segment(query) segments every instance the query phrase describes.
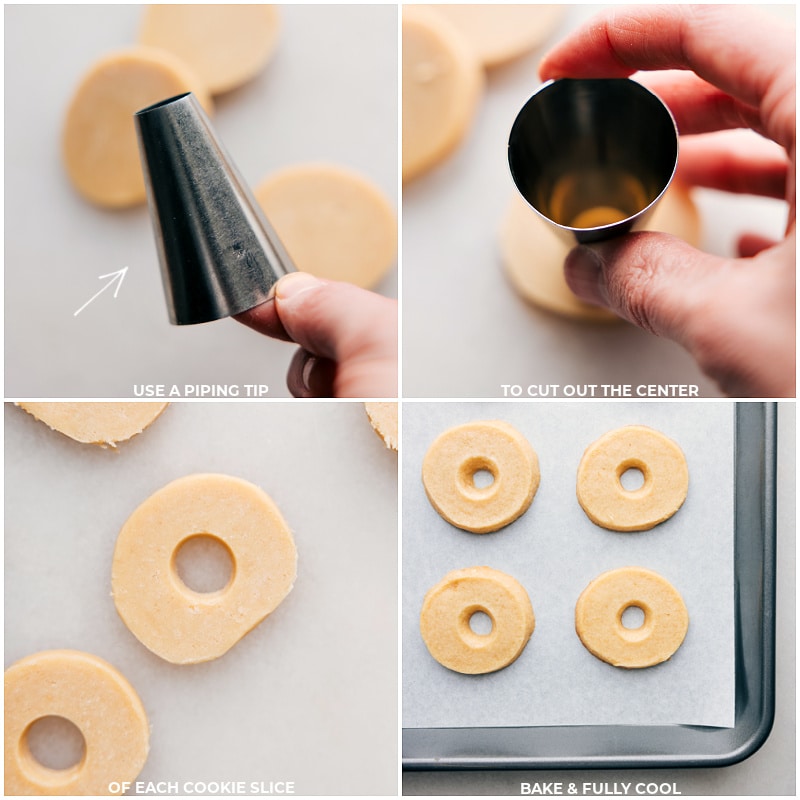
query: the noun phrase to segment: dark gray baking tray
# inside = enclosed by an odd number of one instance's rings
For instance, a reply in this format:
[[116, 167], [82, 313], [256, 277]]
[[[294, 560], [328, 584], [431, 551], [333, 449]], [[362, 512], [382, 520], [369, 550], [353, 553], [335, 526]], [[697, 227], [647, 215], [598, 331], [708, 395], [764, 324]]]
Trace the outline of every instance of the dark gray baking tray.
[[729, 728], [680, 725], [557, 726], [506, 728], [407, 728], [403, 730], [403, 769], [520, 769], [721, 766], [739, 762], [757, 750], [767, 738], [773, 722], [775, 693], [775, 516], [776, 406], [772, 404], [741, 402], [735, 408], [735, 482], [734, 591], [736, 630], [735, 654], [736, 671], [735, 727]]

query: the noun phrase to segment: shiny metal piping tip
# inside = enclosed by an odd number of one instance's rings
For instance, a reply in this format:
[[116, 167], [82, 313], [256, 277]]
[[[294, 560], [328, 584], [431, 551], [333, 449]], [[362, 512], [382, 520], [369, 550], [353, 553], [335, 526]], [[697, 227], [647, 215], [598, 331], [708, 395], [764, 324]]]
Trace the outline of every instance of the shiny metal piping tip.
[[671, 182], [676, 170], [678, 157], [678, 130], [669, 109], [657, 96], [631, 79], [561, 79], [543, 84], [525, 104], [514, 121], [508, 142], [508, 160], [513, 180], [528, 204], [568, 243], [590, 243], [626, 233], [644, 226]]
[[192, 94], [184, 94], [153, 105], [136, 113], [135, 119], [150, 211], [154, 229], [170, 320], [175, 325], [202, 323], [241, 313], [264, 302], [272, 286], [285, 274], [294, 270], [291, 260], [249, 189], [219, 141], [207, 116]]

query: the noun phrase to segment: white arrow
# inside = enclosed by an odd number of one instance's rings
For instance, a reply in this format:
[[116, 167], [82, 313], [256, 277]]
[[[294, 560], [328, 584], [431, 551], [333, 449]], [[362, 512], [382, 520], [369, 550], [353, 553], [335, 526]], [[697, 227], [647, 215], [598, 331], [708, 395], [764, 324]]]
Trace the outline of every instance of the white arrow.
[[120, 270], [110, 273], [104, 275], [98, 276], [99, 281], [110, 277], [109, 282], [104, 286], [74, 313], [75, 318], [79, 314], [108, 288], [117, 282], [113, 297], [116, 298], [128, 269], [127, 266]]

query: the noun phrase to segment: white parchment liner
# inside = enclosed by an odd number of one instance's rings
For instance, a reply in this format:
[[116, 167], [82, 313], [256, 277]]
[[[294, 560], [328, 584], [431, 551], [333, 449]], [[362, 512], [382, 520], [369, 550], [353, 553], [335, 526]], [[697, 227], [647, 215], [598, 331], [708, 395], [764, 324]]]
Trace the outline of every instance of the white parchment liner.
[[[734, 406], [727, 402], [541, 402], [533, 403], [404, 403], [403, 416], [403, 726], [412, 728], [626, 724], [683, 724], [732, 727], [735, 721], [733, 568], [734, 478], [733, 472]], [[427, 501], [421, 481], [421, 462], [431, 442], [445, 429], [469, 420], [504, 419], [526, 436], [538, 454], [542, 481], [530, 509], [517, 521], [495, 533], [480, 535], [466, 533], [446, 523]], [[452, 569], [485, 564], [513, 575], [528, 591], [536, 617], [536, 629], [521, 657], [506, 669], [488, 675], [465, 676], [443, 668], [429, 654], [419, 634], [419, 613], [425, 592]], [[619, 533], [598, 528], [585, 515], [575, 497], [577, 467], [585, 448], [607, 431], [629, 424], [645, 424], [676, 440], [687, 457], [691, 482], [686, 503], [671, 519], [647, 532]], [[646, 567], [662, 574], [681, 592], [691, 617], [686, 640], [671, 660], [649, 669], [625, 670], [605, 664], [586, 651], [574, 631], [574, 603], [589, 581], [606, 570], [629, 565]]]

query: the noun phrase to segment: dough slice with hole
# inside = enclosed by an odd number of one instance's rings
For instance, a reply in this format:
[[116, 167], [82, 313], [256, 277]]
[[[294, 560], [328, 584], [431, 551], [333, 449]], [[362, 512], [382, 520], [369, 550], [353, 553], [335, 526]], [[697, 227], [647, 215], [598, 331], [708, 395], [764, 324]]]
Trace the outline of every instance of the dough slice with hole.
[[430, 6], [449, 21], [469, 43], [485, 67], [489, 68], [503, 64], [533, 50], [544, 42], [555, 29], [564, 14], [564, 7], [556, 4], [480, 4], [443, 4]]
[[265, 4], [157, 4], [146, 7], [139, 39], [142, 44], [159, 48], [172, 53], [186, 63], [213, 94], [224, 92], [239, 86], [256, 76], [268, 63], [277, 45], [280, 28], [280, 15], [276, 6]]
[[394, 402], [365, 402], [365, 409], [371, 425], [375, 431], [383, 440], [387, 448], [398, 451], [398, 404]]
[[115, 447], [117, 443], [127, 440], [140, 433], [159, 417], [169, 403], [81, 402], [19, 402], [18, 406], [52, 429], [82, 443]]
[[69, 178], [77, 190], [87, 199], [100, 206], [120, 208], [144, 203], [146, 196], [133, 115], [143, 108], [177, 95], [192, 91], [207, 112], [211, 110], [211, 101], [205, 86], [182, 61], [172, 54], [152, 48], [136, 47], [110, 54], [96, 62], [86, 73], [70, 102], [64, 124], [62, 142], [63, 158]]
[[[499, 239], [500, 252], [504, 267], [512, 285], [523, 298], [540, 307], [564, 316], [590, 321], [614, 321], [620, 319], [608, 310], [585, 303], [575, 296], [569, 288], [564, 277], [563, 264], [571, 245], [560, 238], [552, 229], [527, 203], [519, 194], [514, 195], [500, 228]], [[672, 234], [694, 246], [698, 245], [700, 237], [700, 223], [698, 211], [687, 188], [680, 183], [673, 183], [655, 210], [647, 228]]]
[[402, 174], [405, 182], [433, 167], [451, 153], [465, 136], [474, 118], [483, 89], [484, 77], [480, 62], [467, 43], [447, 20], [430, 8], [403, 6], [402, 19]]
[[265, 179], [256, 189], [255, 196], [298, 269], [324, 279], [348, 282], [364, 288], [373, 288], [395, 263], [397, 252], [397, 225], [396, 214], [389, 201], [377, 187], [358, 173], [336, 165], [320, 163], [291, 166], [279, 171]]

